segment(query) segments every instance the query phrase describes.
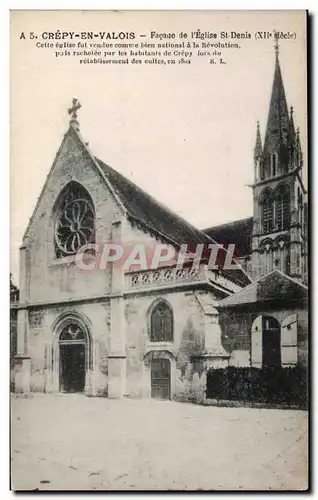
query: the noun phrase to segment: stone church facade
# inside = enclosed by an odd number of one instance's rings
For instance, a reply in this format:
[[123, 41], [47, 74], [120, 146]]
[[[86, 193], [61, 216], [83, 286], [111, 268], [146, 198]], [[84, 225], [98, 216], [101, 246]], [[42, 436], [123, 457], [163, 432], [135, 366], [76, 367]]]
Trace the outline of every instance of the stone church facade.
[[[20, 274], [17, 328], [17, 353], [14, 371], [16, 392], [81, 392], [93, 396], [146, 398], [153, 397], [204, 401], [207, 370], [230, 366], [264, 366], [273, 362], [289, 366], [307, 362], [307, 339], [306, 234], [305, 218], [306, 194], [302, 181], [302, 155], [299, 136], [294, 127], [292, 113], [288, 112], [277, 52], [273, 87], [264, 146], [258, 128], [254, 154], [255, 180], [253, 187], [254, 213], [253, 218], [202, 231], [193, 227], [102, 161], [95, 157], [81, 136], [77, 116], [78, 102], [74, 99], [69, 128], [58, 151], [26, 231], [20, 251]], [[177, 266], [175, 262], [156, 268], [137, 269], [114, 260], [101, 269], [96, 264], [95, 246], [115, 243], [126, 250], [138, 244], [150, 249], [160, 245], [179, 251], [182, 244], [207, 246], [216, 242], [225, 246], [229, 243], [236, 244], [238, 266], [234, 269], [214, 268], [202, 258], [199, 266]], [[76, 256], [82, 245], [91, 245], [84, 268], [79, 266]], [[272, 354], [262, 346], [273, 330], [277, 333]]]

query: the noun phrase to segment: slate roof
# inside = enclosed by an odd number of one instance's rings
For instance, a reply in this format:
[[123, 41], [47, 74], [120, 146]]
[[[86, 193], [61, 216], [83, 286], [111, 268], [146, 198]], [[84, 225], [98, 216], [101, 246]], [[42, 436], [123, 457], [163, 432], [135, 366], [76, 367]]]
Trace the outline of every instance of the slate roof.
[[270, 103], [264, 145], [264, 155], [265, 155], [274, 151], [279, 151], [284, 142], [286, 146], [287, 136], [283, 132], [284, 130], [288, 131], [290, 126], [290, 122], [285, 92], [278, 55], [276, 53], [275, 70]]
[[296, 300], [307, 299], [308, 295], [308, 290], [307, 286], [300, 283], [278, 270], [276, 270], [254, 282], [235, 294], [220, 301], [216, 308], [224, 308], [260, 302], [272, 302], [276, 303], [282, 300]]
[[[204, 232], [194, 227], [184, 219], [159, 202], [127, 178], [99, 159], [95, 157], [95, 159], [102, 170], [125, 209], [129, 218], [137, 223], [144, 226], [157, 235], [163, 237], [169, 241], [178, 245], [187, 244], [189, 249], [197, 244], [202, 243], [206, 245], [217, 242]], [[238, 265], [237, 269], [227, 271], [222, 269], [222, 273], [240, 283], [244, 286], [250, 283], [250, 279]]]
[[226, 249], [229, 244], [235, 244], [235, 254], [237, 258], [251, 254], [252, 250], [253, 217], [249, 217], [224, 224], [208, 228], [203, 230], [206, 234], [220, 244], [223, 244]]
[[181, 217], [173, 212], [155, 199], [131, 181], [102, 161], [97, 158], [96, 159], [128, 213], [130, 217], [144, 224], [155, 232], [159, 232], [166, 237], [179, 245], [183, 243], [188, 245], [202, 243], [210, 244], [212, 239], [203, 232], [197, 229]]

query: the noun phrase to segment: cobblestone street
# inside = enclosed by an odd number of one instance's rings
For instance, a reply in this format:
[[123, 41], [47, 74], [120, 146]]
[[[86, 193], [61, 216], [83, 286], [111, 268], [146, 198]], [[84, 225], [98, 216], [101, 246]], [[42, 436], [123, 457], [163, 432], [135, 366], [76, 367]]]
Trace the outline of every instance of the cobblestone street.
[[112, 400], [100, 398], [89, 398], [79, 395], [37, 395], [28, 398], [12, 397], [11, 455], [12, 459], [12, 488], [16, 490], [27, 489], [74, 489], [103, 490], [176, 489], [187, 490], [204, 489], [303, 489], [307, 488], [306, 457], [307, 412], [299, 411], [206, 407], [167, 401], [145, 400]]

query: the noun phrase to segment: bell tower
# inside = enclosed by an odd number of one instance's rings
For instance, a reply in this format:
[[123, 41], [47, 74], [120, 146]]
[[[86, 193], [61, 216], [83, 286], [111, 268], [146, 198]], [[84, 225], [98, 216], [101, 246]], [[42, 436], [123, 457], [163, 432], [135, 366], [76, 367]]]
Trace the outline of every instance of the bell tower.
[[278, 40], [276, 36], [275, 49], [275, 68], [265, 135], [263, 146], [259, 122], [257, 122], [256, 139], [254, 151], [253, 215], [252, 256], [253, 280], [258, 279], [274, 270], [279, 270], [299, 281], [306, 282], [307, 269], [306, 224], [305, 216], [306, 206], [306, 192], [302, 180], [303, 158], [299, 130], [295, 130], [292, 106], [289, 111], [287, 103], [279, 59], [279, 51]]

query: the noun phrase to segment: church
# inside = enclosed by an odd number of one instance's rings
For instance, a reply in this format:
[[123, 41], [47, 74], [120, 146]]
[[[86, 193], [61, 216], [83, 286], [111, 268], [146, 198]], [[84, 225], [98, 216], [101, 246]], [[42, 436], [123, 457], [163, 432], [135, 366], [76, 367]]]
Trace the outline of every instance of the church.
[[[70, 111], [70, 124], [58, 151], [26, 230], [20, 250], [19, 300], [15, 307], [17, 314], [17, 351], [14, 369], [15, 392], [33, 391], [52, 393], [80, 392], [88, 396], [173, 399], [203, 402], [206, 396], [207, 372], [232, 367], [254, 367], [261, 370], [269, 366], [291, 367], [308, 365], [307, 267], [307, 198], [302, 177], [303, 159], [299, 130], [294, 127], [293, 108], [288, 109], [276, 45], [274, 76], [265, 136], [262, 140], [258, 123], [254, 153], [253, 215], [249, 218], [202, 230], [195, 228], [92, 153], [80, 133], [78, 117], [79, 102], [74, 98]], [[149, 248], [162, 245], [179, 251], [182, 245], [203, 246], [218, 244], [226, 254], [230, 245], [235, 245], [235, 269], [210, 265], [205, 258], [197, 266], [185, 265], [181, 267], [174, 262], [156, 268], [138, 269], [111, 262], [102, 270], [93, 266], [88, 270], [78, 267], [77, 255], [82, 248], [111, 242], [130, 248], [137, 242]], [[94, 260], [93, 249], [87, 256]]]

